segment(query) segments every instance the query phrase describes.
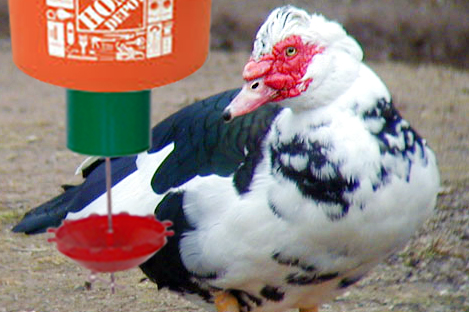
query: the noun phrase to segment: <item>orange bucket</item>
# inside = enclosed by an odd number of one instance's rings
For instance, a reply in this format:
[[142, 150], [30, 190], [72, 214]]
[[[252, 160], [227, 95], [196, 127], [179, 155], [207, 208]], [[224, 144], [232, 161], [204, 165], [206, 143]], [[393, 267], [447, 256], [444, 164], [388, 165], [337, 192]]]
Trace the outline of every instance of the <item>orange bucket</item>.
[[211, 0], [9, 0], [12, 48], [14, 61], [19, 68], [27, 74], [42, 81], [71, 89], [98, 92], [122, 92], [144, 90], [174, 82], [188, 76], [202, 66], [208, 54]]

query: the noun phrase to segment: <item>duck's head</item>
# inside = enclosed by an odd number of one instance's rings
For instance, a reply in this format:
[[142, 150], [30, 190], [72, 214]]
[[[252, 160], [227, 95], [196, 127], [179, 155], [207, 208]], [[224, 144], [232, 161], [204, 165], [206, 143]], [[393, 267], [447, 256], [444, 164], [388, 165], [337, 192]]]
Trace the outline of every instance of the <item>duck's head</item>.
[[258, 31], [251, 57], [243, 71], [243, 76], [245, 83], [241, 91], [226, 109], [223, 114], [223, 118], [228, 121], [238, 116], [246, 114], [269, 102], [275, 102], [290, 107], [294, 110], [302, 110], [317, 106], [326, 105], [348, 88], [356, 77], [363, 53], [359, 45], [338, 23], [328, 20], [321, 15], [316, 14], [310, 15], [305, 11], [292, 6], [285, 6], [276, 9], [272, 12]]

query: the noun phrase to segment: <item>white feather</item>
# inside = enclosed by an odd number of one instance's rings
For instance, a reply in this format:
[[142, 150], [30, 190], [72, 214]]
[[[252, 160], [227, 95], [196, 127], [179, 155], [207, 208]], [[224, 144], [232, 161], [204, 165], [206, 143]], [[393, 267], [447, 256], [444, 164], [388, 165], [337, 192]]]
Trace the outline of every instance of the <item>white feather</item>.
[[92, 164], [101, 158], [100, 156], [90, 156], [92, 157], [88, 157], [76, 168], [75, 175], [83, 174], [81, 173], [86, 169]]

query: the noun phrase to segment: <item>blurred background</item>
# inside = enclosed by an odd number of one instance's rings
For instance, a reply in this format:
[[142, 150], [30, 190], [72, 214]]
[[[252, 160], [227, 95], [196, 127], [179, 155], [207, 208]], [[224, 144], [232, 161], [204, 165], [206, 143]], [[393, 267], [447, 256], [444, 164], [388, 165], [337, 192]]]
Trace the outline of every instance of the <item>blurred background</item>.
[[[364, 47], [366, 60], [395, 60], [416, 63], [434, 63], [447, 64], [459, 68], [469, 68], [469, 0], [384, 0], [380, 1], [368, 0], [213, 0], [211, 45], [213, 49], [232, 51], [241, 50], [249, 51], [254, 37], [258, 27], [273, 8], [283, 4], [293, 4], [306, 9], [310, 12], [319, 12], [331, 19], [339, 21]], [[7, 0], [0, 0], [0, 38], [7, 38], [9, 34]]]

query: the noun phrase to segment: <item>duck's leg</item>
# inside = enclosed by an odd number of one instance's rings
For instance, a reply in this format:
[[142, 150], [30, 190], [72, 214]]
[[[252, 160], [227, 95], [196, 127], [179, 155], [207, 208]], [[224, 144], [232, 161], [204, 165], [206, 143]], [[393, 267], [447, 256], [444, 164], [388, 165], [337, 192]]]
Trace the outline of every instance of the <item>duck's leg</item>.
[[301, 308], [300, 307], [299, 312], [317, 312], [319, 311], [317, 306], [315, 306], [311, 308]]
[[230, 293], [221, 291], [215, 294], [215, 299], [214, 299], [217, 312], [240, 312], [239, 305], [239, 304], [236, 298], [232, 295]]

